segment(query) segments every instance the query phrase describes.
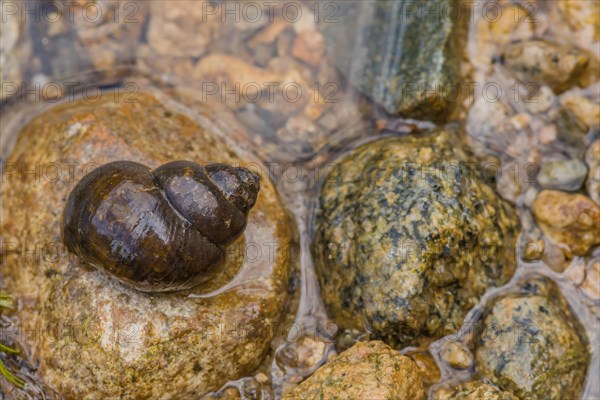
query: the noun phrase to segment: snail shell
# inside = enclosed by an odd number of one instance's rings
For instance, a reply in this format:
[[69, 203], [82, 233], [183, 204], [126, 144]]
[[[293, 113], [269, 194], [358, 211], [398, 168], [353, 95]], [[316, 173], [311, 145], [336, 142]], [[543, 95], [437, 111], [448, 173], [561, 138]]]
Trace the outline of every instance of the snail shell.
[[211, 164], [203, 166], [187, 161], [174, 161], [153, 170], [141, 164], [128, 161], [118, 161], [103, 165], [83, 177], [70, 194], [63, 214], [62, 227], [62, 239], [68, 249], [93, 266], [142, 291], [154, 292], [189, 289], [214, 277], [219, 271], [225, 260], [225, 247], [239, 237], [246, 225], [248, 213], [255, 203], [259, 188], [259, 177], [244, 168], [237, 168], [224, 164]]

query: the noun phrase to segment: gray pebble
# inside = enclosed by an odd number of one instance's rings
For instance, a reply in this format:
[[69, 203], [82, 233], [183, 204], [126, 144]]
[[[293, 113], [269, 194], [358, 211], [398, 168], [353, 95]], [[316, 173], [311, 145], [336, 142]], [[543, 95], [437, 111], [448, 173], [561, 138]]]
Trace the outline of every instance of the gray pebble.
[[543, 165], [538, 176], [538, 181], [543, 188], [561, 190], [572, 192], [579, 190], [582, 186], [586, 177], [588, 169], [585, 163], [577, 159], [573, 159], [569, 160], [555, 161]]

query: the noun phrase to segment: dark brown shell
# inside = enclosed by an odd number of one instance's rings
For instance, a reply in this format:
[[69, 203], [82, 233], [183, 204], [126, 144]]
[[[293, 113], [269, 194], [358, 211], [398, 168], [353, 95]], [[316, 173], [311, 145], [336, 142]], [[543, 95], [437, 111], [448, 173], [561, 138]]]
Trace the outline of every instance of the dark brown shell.
[[62, 237], [67, 248], [85, 261], [142, 291], [169, 291], [191, 288], [214, 277], [223, 264], [225, 257], [225, 246], [233, 242], [243, 231], [247, 222], [247, 214], [254, 204], [259, 190], [259, 177], [245, 169], [222, 164], [211, 164], [204, 167], [189, 161], [177, 161], [166, 164], [153, 171], [141, 164], [128, 161], [118, 161], [103, 165], [83, 177], [70, 194], [63, 214]]

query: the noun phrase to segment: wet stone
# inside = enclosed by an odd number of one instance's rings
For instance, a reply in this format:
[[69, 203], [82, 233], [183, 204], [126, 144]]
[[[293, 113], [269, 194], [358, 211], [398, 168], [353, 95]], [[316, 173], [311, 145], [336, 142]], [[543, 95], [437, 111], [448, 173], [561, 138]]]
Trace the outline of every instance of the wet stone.
[[582, 186], [587, 175], [588, 169], [586, 165], [583, 161], [576, 159], [567, 160], [555, 161], [547, 163], [542, 166], [538, 175], [538, 181], [543, 188], [561, 190], [571, 192], [579, 190]]
[[467, 369], [472, 365], [473, 361], [472, 356], [463, 344], [459, 342], [453, 341], [447, 341], [442, 345], [441, 352], [441, 359], [453, 368], [458, 369]]
[[[18, 88], [25, 76], [25, 71], [28, 66], [27, 60], [31, 51], [31, 45], [28, 39], [26, 24], [21, 19], [19, 13], [8, 13], [9, 6], [5, 8], [2, 2], [2, 10], [0, 10], [0, 16], [2, 19], [2, 27], [0, 30], [0, 80], [2, 83], [0, 86], [0, 101], [2, 101], [18, 92]], [[18, 8], [15, 1], [12, 6]]]
[[466, 313], [487, 289], [507, 282], [515, 268], [515, 245], [518, 223], [512, 207], [498, 196], [491, 185], [482, 180], [473, 158], [458, 145], [459, 141], [450, 130], [441, 130], [418, 136], [392, 137], [368, 143], [352, 151], [337, 162], [321, 188], [315, 224], [315, 233], [312, 248], [324, 301], [330, 315], [343, 332], [349, 330], [367, 332], [391, 345], [405, 345], [424, 338], [439, 337], [457, 331]]
[[[427, 0], [420, 2], [401, 0], [370, 2], [342, 1], [337, 0], [336, 5], [335, 21], [322, 20], [321, 26], [325, 39], [327, 53], [334, 63], [354, 86], [383, 107], [389, 113], [417, 119], [444, 120], [457, 102], [447, 91], [460, 79], [459, 24], [469, 19], [464, 17], [447, 17], [460, 15], [460, 10], [455, 10], [456, 2], [448, 0]], [[434, 10], [430, 15], [426, 10]]]
[[596, 140], [589, 148], [586, 153], [586, 162], [589, 168], [589, 171], [586, 184], [586, 188], [588, 193], [590, 197], [596, 204], [600, 205], [600, 140]]
[[380, 341], [360, 342], [337, 356], [320, 368], [316, 372], [290, 392], [283, 396], [283, 400], [293, 400], [304, 399], [308, 400], [327, 399], [352, 400], [357, 399], [381, 399], [418, 400], [424, 398], [425, 393], [418, 368], [411, 359], [399, 353]]
[[443, 386], [434, 391], [432, 398], [432, 400], [505, 400], [518, 400], [518, 398], [509, 392], [501, 390], [489, 384], [482, 381], [475, 381], [452, 386]]
[[439, 381], [441, 374], [440, 370], [435, 360], [431, 354], [426, 350], [413, 350], [403, 354], [412, 359], [418, 368], [423, 381], [424, 386], [427, 388]]
[[[269, 350], [287, 294], [291, 223], [270, 180], [264, 176], [256, 203], [249, 215], [246, 229], [224, 263], [223, 274], [191, 290], [165, 293], [145, 293], [121, 283], [83, 262], [61, 246], [60, 217], [69, 193], [89, 168], [118, 160], [131, 160], [154, 168], [174, 160], [191, 160], [241, 165], [252, 160], [239, 157], [234, 149], [211, 129], [190, 118], [182, 106], [174, 107], [162, 97], [146, 92], [135, 93], [135, 101], [115, 101], [114, 93], [108, 92], [92, 102], [83, 99], [58, 105], [32, 119], [22, 130], [7, 162], [32, 166], [69, 157], [67, 161], [76, 161], [72, 176], [67, 174], [56, 180], [3, 176], [1, 213], [12, 217], [1, 221], [2, 239], [12, 243], [50, 243], [56, 245], [58, 255], [38, 260], [33, 257], [7, 256], [2, 266], [2, 278], [21, 307], [15, 312], [26, 331], [34, 332], [41, 327], [68, 327], [45, 331], [45, 340], [38, 340], [38, 335], [27, 336], [42, 381], [58, 390], [66, 399], [137, 398], [186, 399], [200, 397], [223, 386], [228, 381], [251, 375]], [[248, 242], [277, 243], [275, 255], [248, 262], [243, 256]], [[232, 287], [202, 299], [189, 294], [208, 294], [232, 282]], [[249, 281], [231, 282], [238, 272], [252, 276]]]
[[600, 233], [598, 229], [600, 225], [600, 207], [589, 198], [580, 194], [573, 194], [552, 190], [543, 190], [537, 196], [533, 204], [533, 213], [537, 223], [544, 233], [555, 243], [562, 246], [567, 255], [584, 255], [594, 246], [600, 244]]
[[534, 278], [522, 283], [514, 291], [494, 300], [485, 310], [482, 319], [482, 329], [476, 341], [475, 357], [478, 371], [501, 389], [510, 391], [520, 398], [527, 399], [576, 399], [580, 397], [590, 356], [588, 352], [584, 330], [576, 319], [556, 285], [546, 278]]
[[589, 57], [585, 52], [572, 46], [566, 46], [540, 39], [533, 39], [509, 44], [506, 48], [503, 55], [504, 64], [513, 74], [519, 80], [527, 84], [548, 85], [558, 94], [574, 86], [588, 65]]

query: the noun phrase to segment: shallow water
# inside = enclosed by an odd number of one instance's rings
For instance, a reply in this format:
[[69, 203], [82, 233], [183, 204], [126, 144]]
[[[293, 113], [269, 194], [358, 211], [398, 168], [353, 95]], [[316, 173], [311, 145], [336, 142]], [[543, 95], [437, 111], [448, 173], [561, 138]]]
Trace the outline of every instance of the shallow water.
[[[153, 40], [152, 23], [160, 11], [156, 8], [141, 6], [139, 10], [141, 35], [130, 45], [120, 49], [115, 62], [97, 74], [97, 66], [68, 45], [74, 43], [85, 48], [95, 42], [101, 48], [113, 46], [110, 36], [120, 25], [111, 21], [94, 24], [56, 26], [46, 21], [31, 23], [27, 30], [34, 60], [23, 74], [34, 82], [55, 82], [63, 91], [62, 100], [37, 101], [26, 95], [16, 96], [3, 104], [0, 120], [2, 127], [0, 151], [3, 161], [9, 153], [18, 132], [31, 118], [60, 101], [69, 101], [86, 94], [81, 87], [68, 91], [69, 82], [90, 83], [98, 90], [111, 90], [126, 96], [147, 89], [160, 92], [173, 103], [181, 103], [179, 110], [187, 112], [201, 104], [203, 118], [208, 118], [220, 134], [229, 137], [228, 123], [211, 115], [211, 107], [224, 104], [235, 112], [241, 123], [247, 127], [251, 143], [240, 143], [238, 138], [229, 138], [242, 154], [249, 151], [257, 155], [268, 165], [264, 171], [276, 184], [283, 200], [297, 224], [299, 243], [299, 263], [292, 281], [296, 283], [278, 336], [273, 340], [272, 351], [259, 370], [269, 378], [266, 384], [257, 384], [254, 376], [229, 383], [214, 396], [221, 396], [230, 387], [239, 388], [243, 398], [277, 398], [283, 390], [309, 375], [335, 352], [332, 336], [336, 326], [328, 319], [320, 294], [310, 249], [318, 187], [336, 159], [358, 145], [388, 135], [409, 134], [433, 125], [427, 122], [391, 118], [373, 105], [365, 114], [363, 105], [371, 103], [348, 86], [323, 54], [314, 64], [295, 61], [290, 53], [296, 39], [303, 31], [315, 35], [314, 18], [303, 18], [282, 29], [277, 28], [281, 18], [242, 25], [231, 21], [216, 23], [211, 32], [212, 38], [201, 54], [188, 57], [183, 54], [164, 55], [165, 45]], [[520, 280], [535, 274], [545, 275], [556, 282], [585, 329], [590, 343], [592, 358], [582, 399], [600, 398], [600, 382], [593, 378], [600, 373], [599, 343], [600, 303], [586, 296], [572, 277], [572, 273], [600, 254], [598, 247], [591, 256], [555, 261], [565, 269], [561, 273], [544, 262], [522, 262], [520, 245], [515, 256], [518, 261], [517, 273], [507, 285], [490, 291], [481, 299], [480, 305], [470, 311], [458, 336], [462, 340], [469, 341], [467, 333], [488, 301], [512, 289]], [[219, 82], [223, 79], [245, 84], [266, 79], [250, 67], [243, 74], [239, 69], [250, 65], [277, 71], [270, 78], [285, 80], [291, 70], [297, 83], [312, 96], [316, 83], [322, 96], [333, 94], [330, 103], [304, 101], [282, 104], [266, 101], [253, 102], [244, 97], [232, 103], [228, 98], [201, 95], [207, 83]], [[547, 147], [534, 140], [523, 143], [526, 150], [515, 153], [505, 141], [511, 139], [497, 136], [483, 145], [469, 141], [467, 117], [471, 104], [479, 98], [481, 92], [459, 106], [453, 115], [461, 126], [466, 125], [465, 139], [481, 157], [491, 154], [505, 163], [517, 162], [517, 170], [529, 162], [535, 151], [550, 156], [570, 151], [570, 144], [559, 142]], [[484, 62], [479, 54], [483, 46], [492, 46], [489, 38], [483, 37], [478, 29], [484, 4], [474, 9], [474, 19], [470, 24], [463, 73], [477, 82], [496, 82], [508, 94], [514, 82], [503, 69]], [[27, 394], [30, 398], [41, 398], [43, 391], [49, 399], [57, 396], [34, 377], [34, 355], [14, 337], [21, 346], [26, 362], [13, 358], [5, 360], [29, 383]], [[562, 38], [565, 24], [556, 24], [552, 2], [528, 2], [536, 5], [536, 31], [541, 37]], [[532, 221], [527, 188], [515, 200], [523, 228], [521, 244], [538, 231]], [[474, 371], [458, 371], [445, 366], [438, 355], [445, 337], [428, 346], [442, 373], [441, 382], [467, 379]], [[308, 337], [325, 344], [317, 360], [307, 365], [299, 358], [300, 337]], [[242, 271], [226, 285], [202, 296], [213, 296], [249, 278], [248, 271]], [[530, 113], [517, 96], [507, 96], [503, 100], [516, 112]], [[208, 55], [215, 55], [215, 65], [198, 65]], [[598, 52], [593, 43], [581, 42], [577, 45]], [[5, 326], [15, 325], [19, 322], [3, 316]], [[228, 71], [232, 58], [240, 59], [240, 64]], [[533, 119], [545, 120], [544, 113], [531, 114]], [[590, 129], [585, 140], [591, 140], [597, 133]], [[314, 119], [313, 107], [320, 107]], [[258, 385], [258, 390], [248, 390], [252, 385]], [[14, 392], [8, 398], [20, 398]], [[268, 36], [263, 42], [256, 38]]]

